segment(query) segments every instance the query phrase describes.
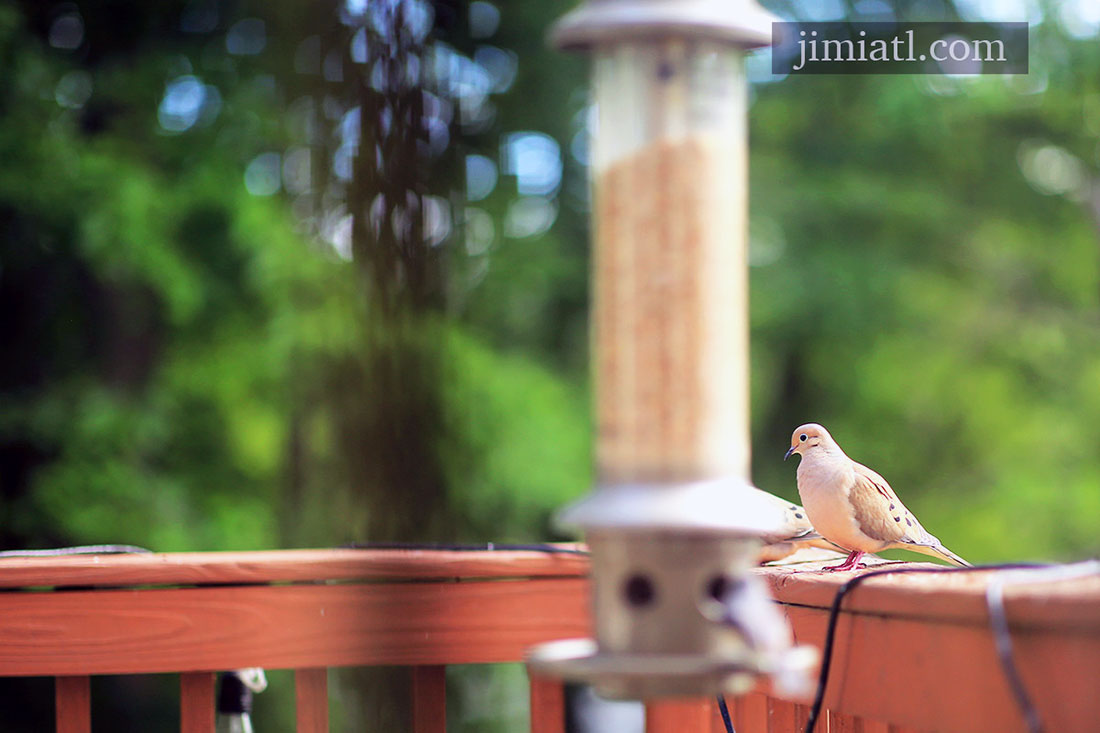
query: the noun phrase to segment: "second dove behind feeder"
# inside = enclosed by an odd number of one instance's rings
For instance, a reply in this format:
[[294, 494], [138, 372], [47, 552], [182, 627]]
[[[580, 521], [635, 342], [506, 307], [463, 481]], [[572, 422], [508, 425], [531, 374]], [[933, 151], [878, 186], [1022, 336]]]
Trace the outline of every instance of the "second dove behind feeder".
[[905, 549], [938, 557], [958, 566], [970, 566], [967, 562], [947, 549], [936, 537], [927, 532], [900, 500], [885, 479], [877, 473], [849, 458], [823, 426], [810, 422], [794, 430], [785, 459], [796, 453], [801, 456], [797, 477], [798, 490], [809, 520], [822, 537], [850, 552], [844, 563], [825, 569], [832, 570], [849, 570], [854, 568], [863, 554], [890, 549]]
[[772, 532], [762, 537], [764, 544], [761, 549], [758, 558], [760, 562], [771, 562], [786, 558], [803, 548], [810, 547], [835, 551], [841, 549], [826, 541], [813, 527], [804, 508], [756, 487], [749, 487], [751, 491], [757, 493], [771, 503], [782, 512], [783, 523]]

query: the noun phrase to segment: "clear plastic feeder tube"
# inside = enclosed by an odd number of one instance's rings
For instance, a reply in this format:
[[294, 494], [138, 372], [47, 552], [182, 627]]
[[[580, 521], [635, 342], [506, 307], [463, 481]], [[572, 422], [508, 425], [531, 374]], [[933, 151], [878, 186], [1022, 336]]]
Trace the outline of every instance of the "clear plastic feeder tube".
[[599, 482], [604, 485], [635, 483], [673, 483], [723, 477], [749, 479], [746, 175], [746, 86], [742, 48], [725, 41], [690, 35], [602, 44], [595, 50], [593, 85], [596, 121], [592, 145], [594, 209], [594, 363], [597, 429], [596, 452]]

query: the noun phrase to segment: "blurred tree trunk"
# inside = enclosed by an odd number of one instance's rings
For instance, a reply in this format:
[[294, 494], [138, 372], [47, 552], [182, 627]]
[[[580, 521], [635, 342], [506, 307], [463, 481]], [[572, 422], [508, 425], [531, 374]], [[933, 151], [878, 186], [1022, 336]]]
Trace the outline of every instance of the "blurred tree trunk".
[[[340, 459], [346, 469], [355, 526], [345, 528], [349, 535], [368, 542], [421, 542], [453, 539], [457, 529], [450, 521], [448, 489], [440, 449], [448, 438], [443, 417], [442, 267], [440, 250], [425, 229], [433, 186], [446, 200], [446, 188], [455, 183], [445, 170], [447, 155], [454, 156], [453, 147], [433, 158], [425, 107], [425, 86], [430, 66], [424, 34], [416, 29], [417, 18], [406, 17], [412, 4], [399, 1], [374, 13], [381, 23], [362, 20], [341, 43], [343, 92], [349, 111], [359, 110], [359, 133], [345, 205], [351, 216], [351, 254], [363, 287], [362, 349], [335, 370], [330, 397], [335, 409]], [[348, 721], [354, 729], [402, 731], [411, 728], [408, 670], [383, 668], [353, 671], [348, 680], [364, 719]], [[366, 61], [354, 59], [354, 33], [366, 33]]]

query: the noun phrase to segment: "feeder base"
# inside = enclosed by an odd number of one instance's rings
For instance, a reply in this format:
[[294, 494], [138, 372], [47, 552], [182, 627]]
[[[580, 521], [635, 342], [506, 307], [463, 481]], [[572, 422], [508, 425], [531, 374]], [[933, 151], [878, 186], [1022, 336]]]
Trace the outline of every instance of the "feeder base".
[[817, 660], [816, 650], [809, 647], [796, 647], [785, 652], [782, 659], [767, 662], [755, 654], [724, 658], [701, 655], [601, 653], [593, 639], [567, 639], [541, 644], [528, 653], [527, 664], [538, 674], [592, 685], [599, 696], [609, 699], [645, 699], [661, 697], [694, 697], [724, 694], [741, 695], [752, 690], [759, 676], [774, 673], [778, 662], [786, 671], [803, 670], [808, 675]]

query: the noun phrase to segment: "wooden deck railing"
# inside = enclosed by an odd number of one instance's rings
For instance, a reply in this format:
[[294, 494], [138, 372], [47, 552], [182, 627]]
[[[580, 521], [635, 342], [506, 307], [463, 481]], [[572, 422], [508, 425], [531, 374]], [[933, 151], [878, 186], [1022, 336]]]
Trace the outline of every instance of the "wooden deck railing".
[[[307, 550], [297, 551], [7, 559], [0, 561], [0, 589], [25, 592], [0, 592], [0, 676], [55, 676], [57, 732], [90, 732], [90, 674], [180, 673], [180, 729], [186, 733], [213, 732], [215, 671], [253, 666], [295, 670], [298, 732], [328, 731], [327, 668], [366, 665], [410, 666], [415, 733], [444, 733], [446, 719], [444, 677], [445, 665], [520, 661], [529, 646], [543, 641], [589, 635], [587, 559], [579, 555], [501, 551]], [[1023, 731], [1023, 722], [996, 660], [984, 607], [982, 574], [949, 577], [905, 576], [870, 579], [847, 600], [839, 627], [827, 708], [817, 731]], [[1100, 715], [1100, 577], [1074, 583], [1009, 587], [1006, 604], [1022, 677], [1050, 731], [1092, 731]], [[815, 565], [760, 569], [790, 617], [799, 640], [821, 646], [831, 598], [844, 577], [813, 572]], [[729, 702], [738, 733], [769, 733], [801, 730], [810, 708], [758, 693]], [[725, 729], [711, 700], [654, 702], [647, 707], [647, 733], [719, 732]], [[564, 730], [563, 689], [555, 680], [531, 679], [531, 733], [560, 733]]]

